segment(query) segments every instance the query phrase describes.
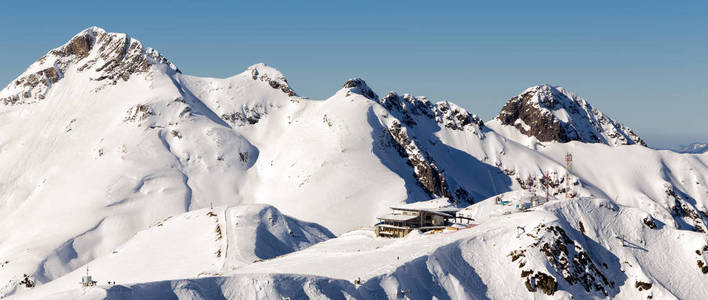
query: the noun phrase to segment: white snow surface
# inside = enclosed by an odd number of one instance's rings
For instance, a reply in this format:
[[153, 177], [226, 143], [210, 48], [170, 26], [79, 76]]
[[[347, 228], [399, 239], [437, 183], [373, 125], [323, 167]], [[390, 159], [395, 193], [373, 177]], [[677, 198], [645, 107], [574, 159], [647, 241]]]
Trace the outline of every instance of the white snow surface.
[[[708, 291], [701, 288], [708, 280], [694, 262], [706, 256], [705, 251], [699, 255], [693, 252], [708, 243], [705, 234], [674, 229], [661, 223], [657, 230], [646, 227], [641, 221], [647, 214], [639, 209], [617, 205], [608, 200], [596, 198], [553, 200], [529, 211], [503, 215], [475, 215], [482, 221], [472, 228], [429, 234], [412, 233], [401, 239], [376, 238], [371, 231], [357, 230], [287, 255], [247, 265], [225, 274], [211, 274], [216, 277], [181, 279], [138, 284], [100, 285], [94, 288], [78, 288], [77, 283], [82, 270], [77, 271], [37, 289], [28, 292], [24, 296], [51, 299], [69, 297], [79, 299], [148, 299], [156, 296], [167, 298], [174, 294], [182, 299], [292, 298], [357, 298], [362, 299], [399, 298], [407, 294], [416, 299], [445, 298], [458, 299], [513, 298], [571, 299], [571, 295], [582, 298], [606, 298], [635, 299], [650, 296], [661, 299], [702, 299], [708, 296]], [[551, 226], [561, 227], [570, 239], [570, 253], [584, 252], [592, 263], [615, 287], [606, 287], [606, 294], [593, 288], [588, 292], [579, 284], [570, 285], [563, 279], [558, 280], [559, 290], [551, 296], [527, 291], [520, 271], [531, 271], [552, 274], [555, 270], [538, 245], [558, 237], [542, 229]], [[103, 271], [103, 276], [118, 276], [134, 265], [115, 264], [109, 271]], [[148, 268], [140, 273], [156, 275], [177, 267]], [[650, 290], [641, 291], [634, 287], [636, 281], [654, 283]], [[513, 261], [512, 252], [516, 250], [525, 250], [525, 257]], [[485, 206], [494, 199], [488, 199], [472, 206]], [[98, 260], [92, 269], [103, 268], [102, 260]], [[581, 272], [592, 273], [590, 268], [580, 268]], [[624, 234], [625, 245], [616, 237]], [[353, 284], [354, 279], [361, 279], [362, 285]]]
[[[708, 258], [705, 214], [708, 210], [708, 153], [685, 154], [633, 145], [541, 142], [495, 120], [483, 124], [458, 105], [409, 96], [378, 99], [365, 82], [353, 80], [326, 100], [311, 100], [297, 96], [279, 70], [260, 63], [235, 76], [223, 79], [186, 76], [153, 49], [135, 52], [149, 63], [145, 70], [128, 65], [116, 67], [121, 73], [79, 69], [90, 60], [103, 58], [106, 50], [96, 45], [84, 56], [56, 56], [62, 61], [59, 81], [33, 87], [12, 83], [0, 93], [0, 99], [31, 92], [29, 97], [0, 103], [0, 296], [22, 299], [256, 299], [307, 298], [356, 299], [403, 298], [419, 299], [548, 298], [602, 298], [707, 299], [707, 277], [696, 263]], [[421, 184], [427, 166], [436, 166], [450, 189], [449, 197], [477, 226], [431, 234], [413, 233], [402, 239], [375, 238], [370, 228], [389, 208], [441, 197]], [[587, 256], [612, 285], [602, 282], [596, 272], [584, 264], [581, 274], [590, 274], [601, 289], [564, 279], [565, 274], [539, 248], [560, 238], [554, 225], [569, 236], [567, 259]], [[546, 200], [542, 176], [550, 176], [550, 201], [522, 213], [512, 205], [495, 205], [496, 194], [519, 203], [530, 203], [529, 178], [538, 197]], [[558, 284], [553, 296], [527, 290], [523, 269], [552, 275]], [[99, 286], [80, 289], [78, 282], [87, 264]], [[31, 66], [20, 78], [45, 70], [47, 59]], [[121, 38], [127, 36], [93, 28], [80, 32]], [[573, 153], [573, 167], [566, 178], [565, 153]], [[21, 283], [25, 274], [38, 285], [30, 289]], [[397, 123], [406, 139], [390, 137]], [[649, 291], [636, 288], [636, 282], [653, 283]], [[108, 81], [96, 79], [98, 73], [118, 76]], [[513, 250], [524, 250], [525, 256], [512, 261]], [[566, 188], [578, 195], [566, 201]], [[654, 230], [644, 223], [645, 219], [655, 222]]]

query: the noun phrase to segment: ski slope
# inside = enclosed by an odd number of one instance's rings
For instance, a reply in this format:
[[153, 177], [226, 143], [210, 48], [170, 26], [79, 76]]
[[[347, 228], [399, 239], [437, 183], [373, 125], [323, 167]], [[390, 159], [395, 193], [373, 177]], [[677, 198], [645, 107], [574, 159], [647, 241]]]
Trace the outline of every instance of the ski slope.
[[[708, 252], [701, 250], [708, 242], [704, 234], [679, 230], [658, 222], [654, 230], [643, 223], [646, 213], [635, 208], [616, 205], [609, 200], [597, 198], [554, 200], [525, 212], [496, 215], [482, 215], [483, 209], [469, 215], [483, 221], [471, 228], [431, 234], [412, 233], [401, 239], [377, 239], [370, 230], [352, 231], [302, 250], [267, 260], [252, 263], [223, 274], [213, 274], [206, 278], [185, 279], [138, 284], [104, 285], [87, 289], [77, 288], [80, 273], [70, 274], [25, 295], [32, 297], [75, 297], [79, 299], [135, 299], [174, 295], [188, 299], [202, 299], [250, 297], [277, 298], [288, 297], [292, 299], [328, 297], [334, 299], [349, 296], [362, 299], [397, 298], [404, 294], [416, 299], [439, 298], [467, 299], [502, 298], [537, 298], [570, 299], [571, 295], [582, 298], [611, 298], [633, 299], [651, 297], [658, 299], [700, 299], [708, 296], [706, 290], [692, 287], [705, 285], [708, 281], [694, 262], [698, 259], [704, 260]], [[542, 250], [543, 244], [558, 245], [567, 244], [569, 277], [593, 278], [588, 292], [581, 283], [570, 284], [561, 277], [557, 282], [558, 290], [551, 297], [542, 292], [528, 293], [522, 270], [549, 274], [563, 273]], [[165, 266], [144, 273], [170, 274], [176, 267]], [[106, 275], [120, 274], [127, 264], [120, 264], [112, 267]], [[494, 206], [493, 198], [471, 206], [469, 211], [479, 206]], [[650, 290], [640, 290], [635, 287], [636, 282], [652, 283]], [[523, 250], [524, 255], [514, 260], [513, 252]], [[610, 284], [604, 284], [598, 274], [602, 274]], [[362, 281], [361, 285], [354, 284], [355, 278]], [[616, 236], [621, 233], [625, 244]], [[578, 258], [584, 255], [585, 265]], [[669, 266], [676, 267], [667, 272]]]

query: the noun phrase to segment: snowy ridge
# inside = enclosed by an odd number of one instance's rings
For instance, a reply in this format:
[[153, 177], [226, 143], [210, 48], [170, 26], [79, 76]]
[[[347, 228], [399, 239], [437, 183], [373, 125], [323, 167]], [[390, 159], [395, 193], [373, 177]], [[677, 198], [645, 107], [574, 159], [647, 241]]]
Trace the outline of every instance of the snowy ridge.
[[690, 144], [685, 146], [681, 146], [671, 149], [679, 153], [689, 153], [698, 154], [708, 152], [708, 143], [692, 143]]
[[[361, 78], [350, 79], [328, 100], [311, 100], [297, 96], [281, 72], [259, 63], [230, 78], [203, 78], [182, 74], [159, 55], [126, 36], [91, 28], [60, 48], [63, 53], [45, 59], [63, 70], [55, 83], [31, 87], [10, 83], [2, 97], [29, 89], [33, 96], [0, 106], [0, 253], [0, 296], [27, 298], [129, 299], [180, 296], [188, 299], [237, 298], [433, 298], [605, 298], [704, 299], [708, 266], [708, 234], [708, 153], [688, 154], [648, 149], [627, 130], [563, 88], [533, 87], [502, 111], [520, 115], [506, 126], [500, 118], [485, 122], [453, 103], [391, 92], [382, 98]], [[441, 197], [475, 222], [472, 228], [429, 235], [415, 232], [404, 239], [378, 239], [367, 228], [391, 208]], [[550, 201], [523, 213], [511, 205], [495, 205], [496, 196], [512, 203], [528, 203], [532, 190], [544, 200], [547, 186]], [[100, 286], [79, 290], [77, 280], [88, 263]], [[558, 124], [555, 131], [541, 131], [555, 139], [544, 141], [538, 124]], [[33, 65], [23, 77], [45, 70], [49, 65]], [[154, 272], [136, 270], [135, 260], [151, 266]], [[565, 168], [566, 153], [575, 157], [569, 173]], [[667, 267], [665, 257], [672, 257], [676, 264]], [[544, 116], [538, 121], [521, 116]], [[513, 260], [512, 252], [525, 254]], [[558, 140], [562, 131], [569, 140]]]
[[[266, 205], [240, 205], [232, 207], [218, 207], [214, 209], [202, 209], [166, 218], [139, 232], [129, 240], [106, 255], [91, 262], [90, 267], [96, 277], [122, 284], [211, 276], [218, 276], [254, 262], [269, 259], [306, 248], [311, 245], [335, 237], [332, 233], [319, 225], [303, 222], [283, 215], [274, 207]], [[47, 284], [46, 290], [56, 289], [61, 290], [63, 286], [70, 286], [79, 281], [87, 267], [83, 266]], [[140, 270], [153, 270], [144, 273]]]
[[436, 120], [438, 124], [451, 129], [463, 130], [465, 126], [473, 124], [479, 129], [485, 125], [476, 115], [470, 113], [465, 109], [447, 101], [441, 101], [434, 104], [425, 97], [417, 97], [407, 94], [400, 95], [394, 92], [390, 92], [385, 96], [379, 102], [406, 125], [413, 126], [417, 125], [416, 119], [422, 116]]
[[123, 33], [110, 33], [101, 28], [95, 27], [90, 27], [77, 34], [67, 43], [50, 51], [33, 64], [23, 73], [9, 85], [0, 92], [0, 104], [9, 105], [35, 102], [46, 98], [51, 88], [69, 73], [87, 73], [91, 80], [107, 82], [105, 84], [115, 84], [120, 80], [127, 81], [132, 74], [146, 73], [151, 65], [164, 65], [171, 71], [179, 72], [180, 71], [161, 54], [152, 48], [143, 47], [142, 43]]
[[588, 143], [603, 143], [613, 146], [631, 144], [640, 144], [646, 146], [643, 140], [629, 128], [606, 116], [588, 103], [585, 99], [581, 98], [561, 87], [546, 85], [540, 85], [529, 88], [519, 95], [510, 99], [502, 109], [497, 118], [502, 124], [514, 126], [525, 135], [534, 136], [543, 142], [552, 141], [562, 142], [575, 141], [580, 141]]

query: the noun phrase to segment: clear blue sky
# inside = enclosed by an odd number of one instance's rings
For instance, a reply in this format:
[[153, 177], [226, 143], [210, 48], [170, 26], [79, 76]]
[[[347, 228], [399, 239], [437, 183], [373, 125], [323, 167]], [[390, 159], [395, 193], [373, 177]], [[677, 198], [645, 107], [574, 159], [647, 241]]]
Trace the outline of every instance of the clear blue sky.
[[239, 73], [251, 64], [265, 62], [281, 70], [300, 95], [322, 100], [336, 91], [348, 77], [363, 77], [379, 95], [391, 90], [456, 102], [486, 120], [495, 116], [506, 100], [532, 85], [543, 83], [563, 86], [588, 100], [603, 112], [635, 129], [651, 146], [662, 147], [708, 140], [708, 6], [707, 2], [637, 1], [586, 2], [574, 1], [458, 1], [173, 1], [162, 3], [153, 1], [2, 1], [0, 7], [0, 86], [8, 83], [34, 61], [84, 28], [95, 25], [114, 32], [125, 32], [162, 52], [186, 74], [216, 77], [226, 77]]

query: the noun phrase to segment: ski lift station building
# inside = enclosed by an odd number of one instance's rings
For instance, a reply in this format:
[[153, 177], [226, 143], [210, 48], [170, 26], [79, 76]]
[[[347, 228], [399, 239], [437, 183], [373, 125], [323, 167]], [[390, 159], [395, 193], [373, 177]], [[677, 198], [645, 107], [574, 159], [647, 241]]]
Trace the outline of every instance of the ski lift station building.
[[449, 204], [447, 198], [441, 198], [428, 201], [415, 203], [396, 207], [391, 207], [392, 212], [376, 218], [380, 221], [375, 227], [376, 236], [383, 237], [402, 237], [406, 235], [411, 231], [415, 229], [425, 231], [443, 229], [454, 220], [459, 209]]

